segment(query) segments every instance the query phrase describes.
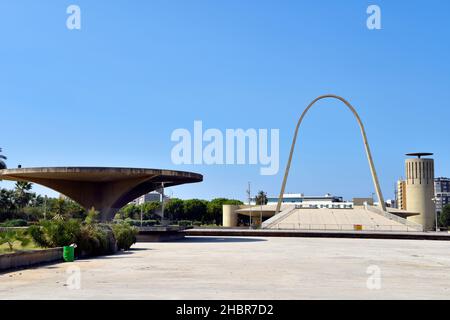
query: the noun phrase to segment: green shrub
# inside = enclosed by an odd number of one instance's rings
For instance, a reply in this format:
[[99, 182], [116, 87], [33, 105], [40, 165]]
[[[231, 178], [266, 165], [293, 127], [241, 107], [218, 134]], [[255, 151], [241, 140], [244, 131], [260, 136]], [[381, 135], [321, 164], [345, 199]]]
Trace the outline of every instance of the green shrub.
[[29, 232], [31, 236], [34, 241], [39, 247], [43, 247], [46, 248], [51, 247], [51, 245], [50, 241], [47, 237], [46, 233], [42, 226], [39, 224], [35, 224], [37, 225], [34, 225], [29, 228]]
[[106, 225], [94, 224], [85, 224], [81, 226], [80, 231], [77, 236], [75, 243], [77, 244], [77, 255], [86, 255], [90, 256], [95, 255], [100, 255], [114, 253], [116, 250], [116, 240], [113, 233], [112, 229]]
[[110, 226], [101, 224], [89, 223], [82, 224], [76, 220], [70, 220], [66, 221], [59, 219], [53, 220], [42, 221], [37, 225], [31, 226], [29, 229], [31, 235], [36, 244], [42, 247], [57, 247], [66, 246], [75, 243], [77, 246], [76, 252], [78, 256], [83, 255], [88, 256], [114, 253], [116, 250], [116, 240], [113, 232]]
[[[118, 219], [117, 219], [113, 221], [115, 224], [126, 223], [131, 226], [135, 226], [137, 227], [141, 226], [141, 222], [142, 221], [128, 218], [124, 220]], [[158, 224], [160, 222], [157, 220], [143, 220], [142, 222], [142, 226], [153, 226]]]
[[98, 221], [99, 213], [99, 211], [96, 211], [94, 207], [93, 207], [88, 211], [87, 215], [85, 219], [85, 223], [89, 224], [93, 224]]
[[27, 221], [23, 219], [15, 219], [11, 220], [8, 220], [1, 224], [2, 227], [20, 227], [27, 226]]
[[136, 242], [136, 237], [138, 233], [138, 229], [132, 226], [127, 223], [120, 223], [118, 224], [113, 224], [112, 227], [116, 241], [117, 241], [117, 246], [119, 250], [129, 250], [132, 245]]
[[180, 220], [176, 223], [180, 226], [190, 226], [192, 225], [192, 221], [188, 220]]
[[157, 220], [143, 220], [143, 224], [141, 225], [146, 226], [153, 226], [158, 224], [160, 222]]
[[52, 220], [48, 220], [42, 221], [38, 224], [30, 227], [30, 233], [35, 243], [42, 247], [57, 247], [66, 246], [76, 242], [76, 240], [81, 230], [81, 223], [76, 220], [71, 220], [65, 221], [61, 219], [56, 219]]
[[29, 221], [37, 221], [43, 216], [42, 211], [43, 210], [39, 207], [30, 207], [32, 206], [23, 208], [24, 215], [25, 213], [26, 215], [26, 220]]
[[13, 251], [14, 242], [20, 242], [21, 246], [26, 246], [30, 241], [30, 239], [26, 233], [26, 232], [22, 231], [12, 230], [8, 230], [4, 232], [0, 232], [0, 245], [7, 244], [9, 248], [9, 251]]
[[445, 227], [450, 227], [450, 204], [446, 205], [445, 205], [440, 215], [439, 220], [440, 226]]

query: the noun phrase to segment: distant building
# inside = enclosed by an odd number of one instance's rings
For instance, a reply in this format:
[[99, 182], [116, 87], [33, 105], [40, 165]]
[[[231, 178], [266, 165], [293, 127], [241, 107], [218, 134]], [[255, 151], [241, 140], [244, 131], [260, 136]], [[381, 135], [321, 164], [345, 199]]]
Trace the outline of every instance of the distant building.
[[372, 198], [353, 198], [353, 205], [356, 206], [362, 206], [369, 205], [373, 206], [374, 204], [374, 199]]
[[[162, 194], [162, 193], [155, 191], [148, 193], [136, 199], [129, 203], [140, 205], [149, 202], [162, 202], [163, 195]], [[168, 197], [164, 195], [164, 201], [168, 200]]]
[[396, 205], [396, 200], [392, 199], [387, 199], [386, 201], [385, 199], [386, 207], [393, 208], [397, 208]]
[[435, 198], [436, 210], [438, 214], [439, 215], [442, 211], [443, 207], [448, 204], [450, 204], [450, 178], [441, 177], [437, 177], [434, 182], [435, 194]]
[[[336, 196], [329, 194], [322, 196], [306, 196], [301, 193], [299, 194], [284, 194], [282, 204], [295, 204], [299, 208], [337, 208], [353, 208], [353, 202], [344, 201], [342, 197]], [[277, 204], [278, 200], [278, 197], [268, 197], [268, 201], [267, 205]], [[253, 198], [252, 204], [255, 203]]]
[[404, 180], [399, 180], [397, 181], [396, 194], [396, 205], [398, 209], [402, 210], [406, 210], [406, 181]]
[[335, 196], [328, 194], [324, 196], [305, 196], [301, 194], [285, 194], [281, 207], [281, 212], [276, 215], [278, 197], [268, 197], [268, 205], [262, 205], [251, 205], [223, 205], [223, 227], [259, 226], [265, 229], [286, 229], [309, 230], [357, 230], [380, 231], [423, 231], [422, 226], [408, 221], [404, 218], [419, 215], [419, 212], [408, 212], [387, 206], [387, 211], [382, 211], [374, 202], [373, 197], [361, 198], [353, 198], [352, 202], [344, 201], [342, 197]]

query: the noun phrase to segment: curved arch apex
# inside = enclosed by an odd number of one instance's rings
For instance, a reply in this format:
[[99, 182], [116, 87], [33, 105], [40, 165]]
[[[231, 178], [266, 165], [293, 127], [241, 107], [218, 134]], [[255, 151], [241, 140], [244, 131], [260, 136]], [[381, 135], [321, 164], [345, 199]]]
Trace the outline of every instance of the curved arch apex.
[[380, 209], [386, 212], [386, 207], [379, 183], [378, 177], [376, 171], [373, 161], [364, 126], [356, 110], [347, 100], [340, 96], [333, 94], [326, 94], [317, 97], [308, 105], [302, 113], [298, 121], [296, 126], [288, 160], [285, 171], [275, 214], [279, 213], [280, 211], [286, 184], [289, 173], [290, 168], [294, 150], [298, 134], [299, 127], [302, 122], [304, 117], [308, 111], [317, 101], [328, 98], [331, 98], [339, 100], [345, 104], [350, 110], [355, 117], [359, 125], [365, 149], [366, 154], [368, 161], [371, 174], [378, 200]]

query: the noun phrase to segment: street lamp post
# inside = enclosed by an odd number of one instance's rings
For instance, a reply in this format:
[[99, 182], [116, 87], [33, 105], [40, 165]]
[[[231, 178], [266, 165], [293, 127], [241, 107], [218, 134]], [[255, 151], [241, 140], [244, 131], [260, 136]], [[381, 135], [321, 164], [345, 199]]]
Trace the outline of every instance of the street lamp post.
[[164, 182], [162, 182], [161, 185], [161, 218], [164, 224], [164, 208], [165, 210], [164, 205]]
[[438, 229], [438, 218], [437, 214], [436, 205], [439, 200], [438, 201], [438, 197], [433, 197], [432, 200], [434, 202], [435, 206], [435, 226], [436, 232], [440, 231]]
[[[141, 204], [140, 213], [140, 225], [142, 228], [143, 224], [143, 204]], [[145, 204], [145, 199], [144, 202]]]
[[248, 182], [248, 188], [247, 192], [248, 198], [248, 203], [250, 210], [250, 223], [249, 227], [251, 230], [252, 226], [252, 215], [251, 198], [251, 191], [250, 182]]
[[262, 228], [262, 202], [260, 199], [260, 228]]

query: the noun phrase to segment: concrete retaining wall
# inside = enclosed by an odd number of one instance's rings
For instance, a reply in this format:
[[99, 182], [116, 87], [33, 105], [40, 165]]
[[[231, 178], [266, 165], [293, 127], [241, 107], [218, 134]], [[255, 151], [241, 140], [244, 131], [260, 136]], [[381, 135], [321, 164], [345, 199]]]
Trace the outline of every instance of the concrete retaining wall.
[[5, 270], [17, 268], [26, 267], [43, 263], [52, 262], [61, 260], [62, 262], [63, 248], [55, 248], [39, 250], [18, 252], [0, 255], [0, 272]]
[[295, 230], [283, 230], [261, 229], [257, 230], [241, 229], [205, 229], [198, 228], [194, 229], [186, 230], [186, 236], [219, 236], [270, 237], [284, 237], [335, 238], [355, 238], [378, 239], [392, 239], [415, 240], [431, 240], [450, 241], [450, 234], [441, 232], [404, 232], [360, 231], [341, 231]]
[[151, 227], [138, 227], [139, 233], [136, 237], [137, 242], [160, 242], [182, 240], [185, 236], [185, 231], [193, 227], [171, 226], [153, 226]]
[[22, 230], [25, 230], [29, 228], [27, 227], [0, 227], [0, 232], [5, 232], [11, 230], [15, 231], [20, 230], [18, 231]]
[[185, 236], [185, 232], [183, 231], [179, 231], [171, 232], [168, 231], [164, 232], [141, 232], [136, 236], [137, 242], [159, 242], [174, 241], [183, 239]]

